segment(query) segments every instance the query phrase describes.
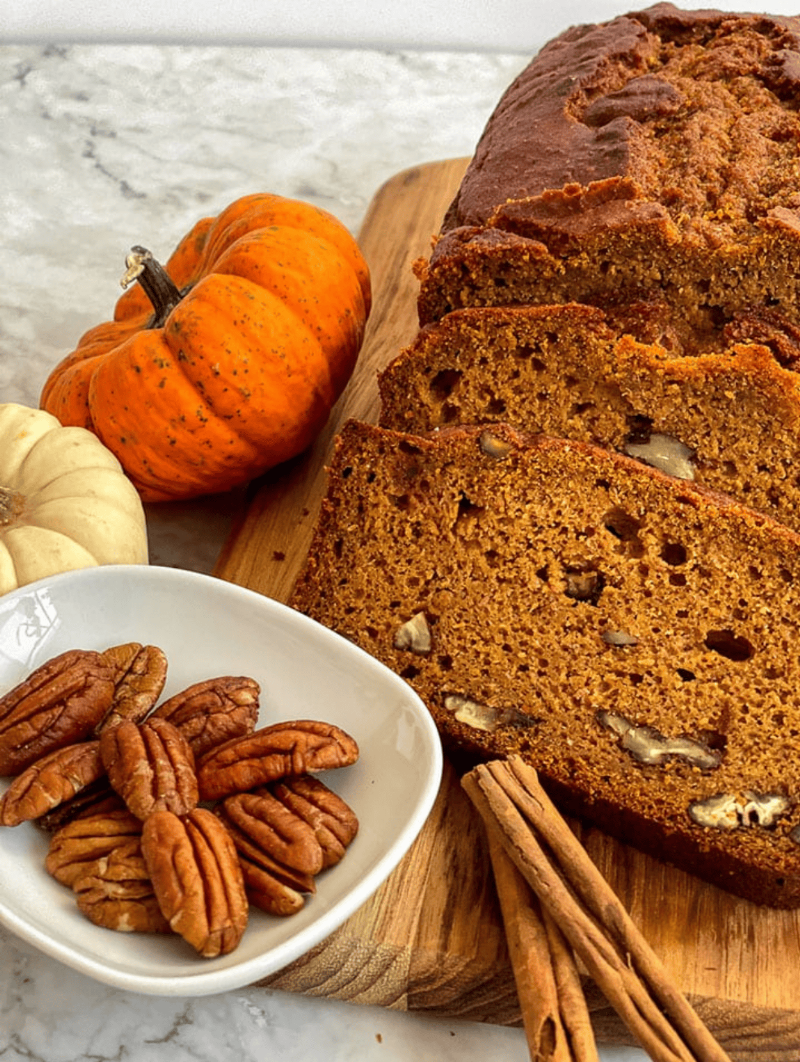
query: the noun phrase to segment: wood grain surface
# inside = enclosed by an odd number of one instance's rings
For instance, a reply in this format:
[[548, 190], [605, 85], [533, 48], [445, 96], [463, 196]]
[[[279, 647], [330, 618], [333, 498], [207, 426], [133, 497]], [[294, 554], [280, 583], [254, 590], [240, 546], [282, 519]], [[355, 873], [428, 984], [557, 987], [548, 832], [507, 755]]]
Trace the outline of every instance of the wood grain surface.
[[[461, 790], [454, 767], [448, 764], [434, 811], [405, 859], [378, 892], [329, 939], [263, 984], [293, 992], [500, 1024], [519, 1024], [520, 1012], [483, 836], [477, 816]], [[744, 902], [617, 843], [595, 830], [577, 828], [588, 850], [685, 993], [735, 1062], [799, 1062], [800, 1052], [800, 913], [771, 911]], [[415, 334], [417, 283], [410, 268], [414, 259], [429, 252], [430, 241], [458, 185], [467, 160], [460, 159], [423, 165], [397, 175], [376, 192], [359, 238], [373, 277], [374, 307], [359, 364], [323, 435], [305, 456], [253, 485], [246, 510], [219, 557], [215, 574], [284, 602], [306, 556], [325, 483], [324, 468], [336, 431], [348, 416], [373, 421], [379, 416], [376, 374]], [[599, 1042], [632, 1043], [620, 1022], [588, 980], [585, 985]]]

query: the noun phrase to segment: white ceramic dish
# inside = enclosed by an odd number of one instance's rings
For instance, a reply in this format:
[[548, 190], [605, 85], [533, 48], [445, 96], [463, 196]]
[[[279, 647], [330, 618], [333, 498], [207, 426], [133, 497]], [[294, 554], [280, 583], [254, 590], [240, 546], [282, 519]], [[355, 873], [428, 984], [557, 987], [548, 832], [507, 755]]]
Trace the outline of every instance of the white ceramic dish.
[[235, 585], [197, 573], [152, 566], [110, 566], [72, 572], [45, 579], [0, 598], [0, 692], [5, 692], [41, 663], [69, 648], [103, 648], [128, 641], [159, 645], [170, 661], [164, 698], [195, 681], [225, 674], [249, 674], [262, 686], [259, 725], [291, 718], [314, 718], [338, 724], [357, 740], [361, 752], [357, 764], [319, 776], [354, 808], [361, 826], [343, 861], [317, 878], [317, 890], [300, 913], [284, 920], [253, 910], [243, 941], [231, 955], [212, 960], [201, 959], [179, 937], [117, 933], [94, 926], [78, 912], [71, 892], [48, 876], [43, 867], [48, 837], [33, 824], [0, 829], [0, 922], [49, 955], [103, 983], [138, 992], [161, 995], [200, 996], [243, 987], [277, 971], [322, 941], [372, 895], [408, 850], [433, 805], [442, 773], [441, 744], [426, 708], [405, 682], [351, 643], [283, 605]]

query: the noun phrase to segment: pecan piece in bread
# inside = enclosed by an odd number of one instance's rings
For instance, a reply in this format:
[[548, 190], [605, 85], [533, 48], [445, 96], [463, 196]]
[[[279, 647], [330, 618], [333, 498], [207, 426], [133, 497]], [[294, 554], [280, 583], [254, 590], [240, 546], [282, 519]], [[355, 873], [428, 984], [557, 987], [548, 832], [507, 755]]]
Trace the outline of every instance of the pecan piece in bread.
[[174, 725], [163, 719], [150, 719], [138, 725], [126, 720], [103, 732], [100, 738], [100, 753], [112, 787], [123, 797], [128, 808], [143, 821], [154, 811], [169, 810], [180, 816], [187, 813], [198, 803], [198, 789], [194, 766], [194, 756], [186, 740]]
[[114, 848], [139, 838], [142, 827], [141, 821], [125, 808], [120, 811], [103, 813], [74, 820], [52, 835], [45, 863], [46, 870], [60, 883], [71, 887], [76, 879], [94, 864], [96, 860], [108, 855]]
[[163, 933], [171, 932], [170, 927], [159, 906], [141, 850], [141, 839], [137, 838], [115, 847], [112, 851], [96, 860], [77, 876], [72, 885], [79, 909], [93, 924], [121, 932], [140, 932]]
[[25, 769], [42, 756], [54, 750], [79, 741], [88, 736], [103, 718], [112, 704], [115, 689], [113, 671], [97, 651], [71, 650], [52, 659], [39, 667], [24, 681], [0, 698], [0, 775], [13, 775]]
[[258, 730], [246, 737], [234, 739], [214, 749], [199, 761], [197, 771], [201, 799], [210, 800], [249, 790], [286, 776], [309, 773], [348, 766], [357, 760], [359, 752], [357, 744], [352, 737], [335, 725], [311, 720], [276, 723]]
[[213, 813], [203, 808], [197, 808], [182, 818], [169, 811], [163, 810], [152, 813], [143, 824], [142, 851], [160, 908], [173, 930], [178, 933], [202, 956], [210, 958], [229, 953], [237, 946], [247, 925], [248, 905], [241, 868], [233, 841], [222, 823]]
[[102, 658], [114, 670], [115, 691], [111, 707], [98, 729], [98, 733], [115, 725], [124, 719], [137, 723], [143, 721], [157, 702], [165, 683], [168, 664], [165, 653], [159, 647], [132, 642], [109, 648], [102, 653]]
[[99, 751], [99, 741], [95, 740], [73, 744], [56, 750], [38, 759], [14, 779], [0, 801], [0, 825], [15, 826], [23, 822], [38, 818], [73, 797], [87, 786], [103, 777], [104, 770]]
[[153, 717], [165, 718], [178, 727], [189, 743], [196, 757], [200, 758], [213, 748], [231, 739], [248, 735], [254, 731], [258, 716], [260, 688], [256, 681], [248, 677], [223, 676], [194, 684], [165, 701], [153, 712]]
[[274, 796], [283, 804], [311, 826], [323, 853], [323, 869], [334, 865], [341, 860], [347, 847], [358, 833], [358, 818], [347, 803], [320, 780], [309, 775], [283, 778], [269, 787]]

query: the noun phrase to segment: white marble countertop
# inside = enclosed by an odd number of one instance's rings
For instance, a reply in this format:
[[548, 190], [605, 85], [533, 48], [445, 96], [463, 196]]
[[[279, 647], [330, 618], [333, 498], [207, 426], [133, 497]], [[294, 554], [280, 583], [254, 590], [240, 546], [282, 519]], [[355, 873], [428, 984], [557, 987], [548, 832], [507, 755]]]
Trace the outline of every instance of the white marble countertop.
[[[144, 242], [163, 258], [193, 222], [247, 192], [268, 190], [314, 202], [335, 214], [355, 233], [376, 190], [390, 176], [417, 163], [470, 154], [489, 112], [527, 55], [277, 48], [66, 45], [1, 45], [0, 49], [0, 400], [36, 405], [47, 374], [87, 328], [109, 317], [118, 294], [124, 256], [132, 243]], [[198, 1000], [152, 998], [110, 989], [75, 973], [0, 930], [0, 1056], [5, 1061], [77, 1062], [132, 1058], [133, 1062], [281, 1058], [286, 1062], [446, 1059], [522, 1062], [528, 1055], [522, 1030], [465, 1023], [250, 989]], [[153, 562], [210, 571], [227, 532], [236, 497], [209, 502], [148, 508]], [[646, 1056], [634, 1048], [601, 1047], [603, 1062], [637, 1062]]]

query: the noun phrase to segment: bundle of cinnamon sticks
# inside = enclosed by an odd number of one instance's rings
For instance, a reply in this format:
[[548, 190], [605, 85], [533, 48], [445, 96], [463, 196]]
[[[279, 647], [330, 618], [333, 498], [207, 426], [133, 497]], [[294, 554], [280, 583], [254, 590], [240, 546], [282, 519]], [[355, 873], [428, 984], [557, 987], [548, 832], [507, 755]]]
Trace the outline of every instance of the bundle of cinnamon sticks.
[[655, 1062], [732, 1062], [674, 983], [620, 901], [541, 786], [536, 771], [517, 756], [480, 765], [462, 777], [462, 785], [483, 819], [488, 838], [490, 855], [515, 976], [529, 1050], [533, 1062], [598, 1062], [598, 1053], [576, 959], [582, 963], [639, 1044]]

